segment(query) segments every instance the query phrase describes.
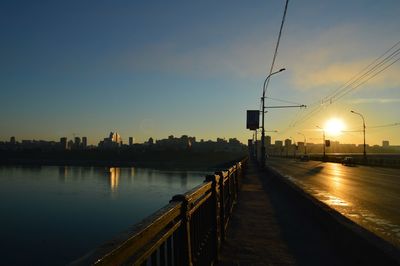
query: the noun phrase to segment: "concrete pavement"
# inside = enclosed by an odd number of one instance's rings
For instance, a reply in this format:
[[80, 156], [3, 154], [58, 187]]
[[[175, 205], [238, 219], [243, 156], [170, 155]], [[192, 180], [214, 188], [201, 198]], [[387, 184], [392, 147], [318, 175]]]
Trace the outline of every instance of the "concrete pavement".
[[254, 163], [250, 162], [246, 175], [242, 182], [238, 203], [235, 208], [228, 229], [226, 239], [222, 246], [219, 265], [305, 265], [309, 266], [318, 265], [361, 265], [357, 259], [351, 257], [351, 254], [330, 240], [325, 228], [305, 212], [290, 195], [287, 195], [268, 173], [259, 171]]

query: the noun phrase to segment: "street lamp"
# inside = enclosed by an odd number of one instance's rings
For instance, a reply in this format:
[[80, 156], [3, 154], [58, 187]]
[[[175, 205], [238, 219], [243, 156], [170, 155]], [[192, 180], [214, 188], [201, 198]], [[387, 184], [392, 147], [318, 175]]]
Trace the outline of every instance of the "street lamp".
[[362, 118], [363, 122], [363, 154], [365, 160], [366, 158], [366, 148], [365, 133], [366, 126], [365, 125], [365, 121], [363, 115], [359, 113], [352, 110], [351, 109], [351, 113], [357, 114], [358, 115]]
[[318, 126], [315, 126], [318, 128], [322, 130], [323, 134], [323, 160], [325, 161], [326, 156], [325, 153], [325, 144], [326, 146], [325, 137], [325, 130], [322, 128]]
[[299, 134], [303, 136], [304, 138], [304, 154], [306, 155], [307, 154], [306, 143], [306, 138], [305, 134], [304, 134], [300, 132], [296, 132]]
[[265, 105], [265, 100], [266, 86], [267, 82], [270, 78], [273, 75], [281, 72], [285, 70], [285, 68], [281, 68], [281, 69], [268, 75], [264, 82], [263, 86], [262, 103], [262, 125], [261, 144], [261, 161], [260, 159], [261, 164], [261, 168], [264, 168], [265, 166], [265, 155], [266, 157], [265, 150], [266, 152], [265, 143], [265, 134], [264, 123]]

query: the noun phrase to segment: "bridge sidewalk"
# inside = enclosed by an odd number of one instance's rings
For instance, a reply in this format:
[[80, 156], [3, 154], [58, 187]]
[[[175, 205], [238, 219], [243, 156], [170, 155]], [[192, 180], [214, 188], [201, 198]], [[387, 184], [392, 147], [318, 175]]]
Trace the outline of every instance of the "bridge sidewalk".
[[267, 173], [259, 171], [254, 163], [250, 162], [246, 175], [243, 179], [238, 202], [234, 210], [225, 239], [222, 246], [218, 265], [305, 265], [309, 266], [316, 265], [354, 265], [353, 261], [337, 247], [326, 239], [326, 235], [316, 222], [302, 213], [301, 209], [296, 207], [295, 202], [275, 188]]

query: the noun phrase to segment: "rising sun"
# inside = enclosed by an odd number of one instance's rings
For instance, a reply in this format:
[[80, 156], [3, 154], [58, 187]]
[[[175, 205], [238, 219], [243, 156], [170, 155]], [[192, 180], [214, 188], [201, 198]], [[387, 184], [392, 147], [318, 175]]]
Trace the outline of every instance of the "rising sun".
[[345, 126], [342, 120], [335, 118], [331, 118], [333, 119], [328, 120], [325, 125], [325, 128], [324, 128], [328, 134], [333, 135], [338, 135], [344, 130]]

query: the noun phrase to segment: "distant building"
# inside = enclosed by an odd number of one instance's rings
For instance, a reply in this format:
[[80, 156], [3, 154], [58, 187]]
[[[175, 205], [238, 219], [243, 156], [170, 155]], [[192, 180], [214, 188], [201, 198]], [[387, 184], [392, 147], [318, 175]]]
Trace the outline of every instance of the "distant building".
[[72, 150], [74, 147], [74, 142], [71, 140], [69, 140], [67, 144], [67, 148], [70, 150]]
[[275, 146], [278, 147], [282, 147], [283, 146], [283, 142], [280, 140], [276, 140], [275, 142]]
[[297, 142], [297, 145], [298, 149], [303, 148], [305, 145], [305, 143], [303, 142]]
[[288, 147], [292, 145], [292, 140], [290, 139], [285, 139], [285, 146]]
[[120, 135], [116, 132], [115, 133], [111, 132], [110, 133], [108, 138], [104, 138], [103, 140], [99, 142], [98, 147], [101, 149], [112, 149], [121, 147], [122, 143], [122, 139]]
[[265, 144], [266, 146], [270, 146], [271, 144], [271, 136], [265, 136]]
[[217, 143], [226, 143], [226, 140], [222, 138], [217, 138]]
[[111, 132], [109, 136], [109, 139], [114, 142], [117, 143], [122, 143], [122, 139], [120, 135], [116, 132], [115, 133]]
[[67, 138], [66, 137], [62, 137], [61, 139], [60, 137], [60, 149], [65, 150], [68, 148], [67, 143], [68, 145], [67, 140]]
[[12, 144], [12, 145], [16, 143], [16, 140], [14, 136], [13, 135], [10, 139], [10, 144]]
[[85, 149], [87, 148], [87, 137], [82, 137], [82, 148]]
[[133, 144], [133, 137], [129, 137], [129, 146], [132, 146]]
[[75, 139], [74, 144], [75, 148], [79, 148], [81, 144], [81, 140], [80, 137], [75, 137], [74, 141]]
[[157, 140], [155, 144], [156, 148], [162, 150], [185, 150], [190, 149], [194, 146], [196, 146], [196, 139], [195, 137], [191, 137], [187, 135], [183, 135], [179, 138], [176, 138], [172, 135], [171, 135], [166, 139]]
[[385, 140], [383, 141], [382, 142], [382, 147], [387, 148], [389, 148], [389, 141]]

